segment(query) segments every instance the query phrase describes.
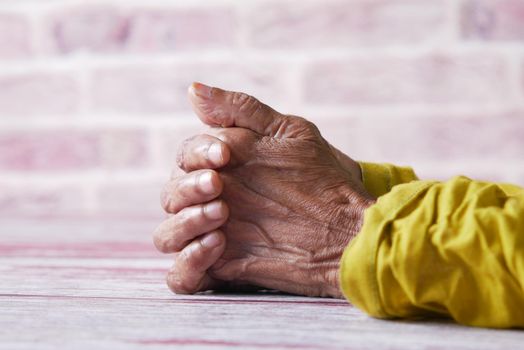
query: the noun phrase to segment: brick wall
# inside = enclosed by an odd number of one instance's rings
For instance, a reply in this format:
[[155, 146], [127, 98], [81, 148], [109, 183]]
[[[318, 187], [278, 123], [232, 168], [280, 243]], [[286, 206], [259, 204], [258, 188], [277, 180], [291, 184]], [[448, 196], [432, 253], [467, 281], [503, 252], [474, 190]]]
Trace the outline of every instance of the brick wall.
[[95, 1], [61, 0], [0, 1], [0, 216], [44, 217], [85, 215], [104, 216], [160, 216], [158, 193], [174, 162], [174, 154], [181, 140], [202, 129], [186, 103], [186, 87], [194, 80], [249, 92], [284, 112], [303, 115], [317, 123], [325, 137], [355, 158], [413, 165], [422, 177], [444, 179], [458, 173], [481, 179], [507, 181], [524, 184], [524, 0], [318, 0], [314, 1], [268, 0], [117, 0]]

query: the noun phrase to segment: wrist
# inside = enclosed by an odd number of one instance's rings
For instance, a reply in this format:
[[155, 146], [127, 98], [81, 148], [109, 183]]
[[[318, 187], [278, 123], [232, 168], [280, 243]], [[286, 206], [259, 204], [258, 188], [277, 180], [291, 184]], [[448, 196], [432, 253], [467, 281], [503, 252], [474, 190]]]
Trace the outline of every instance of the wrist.
[[339, 271], [340, 269], [340, 262], [343, 253], [347, 246], [360, 232], [364, 223], [365, 211], [376, 203], [377, 199], [367, 193], [364, 193], [358, 196], [349, 206], [350, 212], [348, 216], [347, 237], [349, 238], [342, 248], [338, 260], [336, 271], [330, 271], [330, 275], [328, 279], [330, 283], [329, 290], [330, 291], [329, 295], [336, 298], [344, 298], [340, 285]]

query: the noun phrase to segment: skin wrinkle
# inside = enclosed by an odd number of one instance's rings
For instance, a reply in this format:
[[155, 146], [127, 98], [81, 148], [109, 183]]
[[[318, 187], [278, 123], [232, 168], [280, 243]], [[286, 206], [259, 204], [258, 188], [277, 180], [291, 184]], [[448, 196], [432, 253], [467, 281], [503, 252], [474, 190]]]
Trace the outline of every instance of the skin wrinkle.
[[[290, 214], [294, 214], [295, 217], [300, 217], [304, 216], [300, 214], [294, 210], [290, 207], [280, 202], [272, 200], [274, 202], [279, 205], [280, 208], [285, 208], [287, 214], [284, 215], [283, 218], [286, 218], [286, 216], [290, 216]], [[319, 214], [314, 212], [308, 220], [311, 220], [321, 228], [330, 228], [330, 223], [326, 226], [325, 222], [317, 218], [315, 214]], [[244, 182], [240, 180], [240, 184], [247, 189], [252, 192], [264, 199], [272, 199], [267, 196], [260, 192], [259, 192], [252, 188]], [[337, 234], [346, 231], [343, 229], [336, 229]], [[331, 231], [335, 231], [335, 229], [331, 227]], [[313, 210], [309, 209], [308, 212], [313, 212]]]
[[163, 191], [163, 195], [161, 196], [162, 200], [162, 206], [165, 211], [171, 213], [176, 213], [178, 210], [175, 209], [172, 193], [174, 192], [179, 194], [179, 197], [186, 197], [186, 193], [180, 189], [185, 185], [187, 180], [183, 177], [178, 177], [177, 181], [174, 179], [166, 184]]
[[[325, 268], [328, 267], [338, 269], [338, 259], [341, 254], [341, 250], [337, 251], [339, 252], [333, 251], [323, 252], [319, 252], [307, 251], [307, 259], [301, 259], [289, 262], [296, 265], [298, 263], [302, 260], [304, 260], [306, 266], [311, 266], [312, 263], [318, 263], [314, 266], [309, 268], [309, 270], [313, 270], [317, 269], [324, 270], [330, 270]], [[267, 199], [268, 197], [263, 194], [252, 189], [245, 182], [241, 181], [240, 182], [244, 187], [248, 187], [250, 191], [254, 192], [258, 195], [262, 197]], [[329, 232], [333, 232], [335, 230], [330, 222], [327, 227], [328, 229], [328, 235], [331, 236], [340, 237], [340, 234], [329, 234]], [[322, 226], [326, 226], [324, 222], [320, 220], [317, 220], [314, 214], [311, 219], [312, 219]], [[277, 251], [281, 250], [284, 251], [286, 250], [281, 247], [276, 245], [272, 248]], [[322, 261], [329, 258], [335, 261], [332, 262], [327, 262], [322, 263]], [[343, 245], [341, 246], [345, 247], [345, 244], [350, 237], [343, 235], [347, 237]], [[277, 203], [282, 207], [290, 208], [281, 203]], [[337, 233], [343, 232], [343, 229], [336, 229]], [[306, 251], [304, 249], [298, 252], [305, 253]], [[292, 252], [297, 253], [296, 249], [293, 249]], [[251, 255], [255, 252], [250, 251]], [[317, 246], [314, 243], [313, 246]]]
[[213, 277], [221, 279], [228, 281], [237, 280], [248, 282], [252, 282], [247, 278], [246, 280], [244, 276], [248, 275], [247, 271], [251, 271], [250, 266], [256, 263], [255, 256], [251, 255], [240, 258], [236, 258], [226, 262], [221, 266], [219, 270], [215, 269], [211, 270]]
[[[233, 96], [233, 101], [232, 110], [236, 110], [236, 113], [246, 116], [251, 119], [257, 119], [257, 117], [263, 116], [266, 114], [273, 114], [274, 112], [271, 108], [255, 99], [255, 98], [249, 95], [241, 93], [234, 93]], [[267, 128], [263, 131], [267, 134], [275, 135], [278, 131], [278, 127], [275, 131], [276, 124], [272, 123], [265, 127]], [[230, 124], [234, 126], [234, 123]]]
[[[245, 251], [255, 256], [272, 260], [289, 261], [289, 258], [290, 253], [297, 256], [296, 260], [291, 261], [291, 263], [295, 263], [303, 261], [309, 262], [314, 255], [313, 251], [290, 244], [277, 242], [270, 246], [266, 245], [252, 244], [248, 247], [251, 249], [245, 249]], [[261, 252], [270, 252], [271, 257], [265, 254], [261, 254]], [[301, 256], [306, 255], [305, 259]], [[287, 260], [285, 257], [288, 256]]]
[[171, 212], [173, 207], [171, 199], [172, 197], [170, 194], [170, 190], [167, 188], [171, 188], [170, 183], [167, 183], [164, 187], [164, 189], [162, 190], [160, 198], [161, 206], [166, 212]]
[[173, 200], [172, 192], [178, 192], [180, 197], [186, 197], [185, 193], [181, 189], [185, 184], [185, 180], [181, 179], [178, 181], [170, 181], [165, 185], [162, 197], [162, 204], [161, 202], [163, 208], [166, 212], [175, 213], [177, 212], [176, 207]]
[[[213, 120], [218, 121], [220, 120], [219, 116], [223, 114], [222, 110], [219, 109], [219, 107], [211, 108], [210, 109], [208, 105], [209, 104], [200, 102], [199, 104], [199, 108], [206, 112], [207, 115]], [[226, 125], [221, 125], [224, 126]]]
[[201, 152], [198, 152], [202, 154], [203, 154], [205, 161], [206, 159], [207, 164], [212, 164], [212, 162], [209, 157], [209, 151], [211, 147], [213, 144], [212, 142], [208, 142], [207, 144], [200, 146], [205, 149]]
[[[276, 201], [268, 196], [250, 186], [240, 177], [240, 184], [246, 189], [254, 193], [259, 196], [264, 200], [270, 200], [278, 204], [280, 208], [286, 208], [286, 213], [281, 217], [286, 218], [292, 214], [296, 217], [301, 217], [301, 215], [290, 207], [282, 202]], [[341, 225], [331, 223], [331, 222], [326, 225], [324, 221], [320, 219], [317, 219], [317, 217], [321, 217], [323, 213], [320, 213], [315, 210], [307, 209], [309, 210], [305, 210], [311, 214], [311, 217], [308, 219], [313, 221], [321, 227], [326, 227], [330, 231], [335, 231], [338, 233], [345, 232], [344, 228], [339, 228]], [[344, 216], [338, 214], [336, 215], [329, 215], [335, 221]], [[307, 204], [307, 199], [303, 201]], [[337, 184], [336, 186], [341, 186], [341, 184]], [[340, 204], [348, 204], [343, 202]], [[333, 227], [336, 226], [337, 228]]]
[[[244, 164], [245, 168], [258, 166], [263, 165], [264, 168], [278, 170], [287, 170], [285, 169], [280, 169], [279, 165], [268, 164], [266, 160], [257, 158], [253, 158]], [[326, 175], [317, 175], [319, 176], [312, 179], [308, 179], [300, 180], [300, 176], [298, 180], [295, 178], [287, 180], [283, 179], [278, 180], [282, 182], [286, 181], [292, 183], [298, 183], [302, 182], [306, 183], [321, 179]], [[248, 186], [245, 186], [260, 194], [261, 193]], [[298, 169], [297, 174], [302, 173]], [[315, 167], [310, 167], [311, 169], [315, 169]], [[240, 177], [241, 180], [244, 177]], [[246, 181], [241, 181], [244, 183]], [[267, 154], [266, 152], [263, 153]]]
[[[260, 275], [265, 270], [269, 269], [269, 265], [261, 264], [261, 262], [275, 262], [280, 263], [280, 259], [263, 255], [259, 256], [254, 254], [248, 255], [250, 256], [239, 258], [235, 258], [226, 263], [219, 269], [213, 269], [213, 275], [217, 277], [227, 276], [224, 272], [228, 267], [235, 266], [234, 270], [238, 270], [238, 264], [242, 267], [233, 277], [229, 276], [225, 278], [232, 278], [236, 280], [240, 278], [240, 281], [256, 284], [258, 280], [263, 279]], [[310, 264], [308, 262], [296, 261], [291, 262], [287, 260], [285, 261], [289, 267], [294, 268], [290, 272], [292, 275], [298, 273], [302, 275], [305, 274], [310, 274], [312, 269]], [[252, 276], [250, 278], [244, 279], [245, 271], [249, 270], [250, 268]], [[275, 277], [271, 279], [274, 281], [287, 282], [286, 278]], [[254, 268], [253, 265], [260, 265], [265, 266], [262, 268]], [[300, 278], [294, 283], [301, 286]], [[309, 285], [305, 283], [303, 283], [304, 287]], [[308, 288], [302, 288], [305, 290]]]
[[[287, 250], [287, 252], [291, 252], [295, 254], [306, 253], [306, 257], [305, 261], [309, 263], [315, 263], [320, 262], [324, 259], [330, 258], [335, 260], [335, 262], [328, 265], [338, 267], [338, 257], [336, 257], [337, 252], [328, 252], [327, 254], [323, 252], [316, 252], [312, 250], [301, 249], [297, 247], [294, 249]], [[339, 234], [345, 231], [339, 227], [335, 228], [332, 222], [328, 223], [327, 227], [324, 221], [318, 220], [316, 215], [312, 215], [311, 219], [315, 221], [319, 226], [328, 228], [328, 236], [332, 236], [336, 237], [345, 236], [344, 238], [335, 240], [344, 247], [347, 242], [351, 237], [349, 236]], [[270, 198], [251, 187], [242, 180], [239, 183], [250, 191], [267, 200]], [[268, 234], [260, 226], [256, 226], [259, 235], [262, 235], [264, 241], [267, 241]], [[275, 251], [286, 251], [286, 249], [280, 246], [276, 245], [274, 241], [270, 243]], [[287, 209], [291, 212], [295, 212], [289, 207], [282, 204], [284, 203], [277, 202], [279, 206]], [[337, 254], [341, 255], [340, 249]], [[248, 251], [252, 254], [253, 254], [253, 251]], [[313, 244], [313, 246], [317, 246], [317, 244]], [[345, 242], [340, 242], [341, 239]], [[291, 263], [298, 263], [295, 261]]]
[[[157, 230], [154, 235], [154, 243], [157, 248], [162, 252], [167, 252], [171, 246], [175, 245], [175, 238], [171, 235], [167, 235], [163, 232], [158, 229]], [[172, 219], [167, 219], [169, 220], [164, 221], [160, 227], [164, 227], [164, 231], [170, 232], [175, 230], [176, 224]]]
[[[325, 172], [321, 171], [317, 174], [313, 173], [316, 177], [304, 179], [304, 175], [301, 169], [297, 169], [297, 167], [304, 167], [304, 160], [294, 161], [298, 158], [292, 153], [297, 151], [297, 147], [292, 144], [282, 142], [278, 147], [285, 147], [289, 149], [289, 152], [283, 152], [277, 149], [273, 146], [269, 146], [269, 147], [261, 142], [259, 142], [255, 148], [255, 152], [262, 153], [266, 156], [262, 159], [256, 158], [252, 158], [245, 164], [253, 164], [262, 165], [268, 168], [281, 168], [284, 170], [294, 170], [296, 173], [302, 175], [293, 179], [294, 182], [299, 181], [316, 181], [321, 180], [326, 176]], [[314, 170], [318, 169], [323, 170], [332, 168], [334, 164], [331, 161], [324, 164], [316, 164], [315, 158], [319, 158], [315, 156], [307, 155], [311, 156], [311, 160], [307, 162], [308, 163], [308, 169]], [[301, 145], [301, 147], [308, 148], [310, 153], [311, 152], [310, 148], [316, 149], [316, 147], [307, 147], [310, 145]], [[335, 163], [338, 168], [340, 166]]]
[[275, 242], [267, 232], [259, 225], [256, 222], [252, 221], [245, 220], [245, 221], [238, 220], [238, 222], [241, 222], [250, 226], [259, 238], [260, 237], [269, 247], [273, 247], [275, 246]]
[[180, 150], [177, 154], [176, 162], [179, 167], [182, 168], [185, 163], [187, 146], [190, 142], [194, 140], [197, 136], [195, 135], [183, 141], [180, 147], [179, 148]]
[[[326, 267], [326, 266], [338, 269], [338, 261], [343, 249], [333, 250], [329, 251], [329, 247], [325, 249], [328, 251], [318, 251], [303, 249], [295, 247], [287, 250], [285, 245], [281, 246], [272, 242], [271, 248], [273, 253], [284, 252], [299, 254], [305, 254], [307, 258], [298, 258], [298, 260], [290, 261], [291, 264], [296, 264], [303, 260], [307, 265], [316, 264], [314, 268], [322, 269]], [[337, 228], [335, 233], [335, 229], [330, 222], [327, 227], [328, 231], [327, 235], [331, 237], [336, 237], [335, 242], [336, 240], [339, 246], [345, 247], [347, 242], [351, 237], [348, 235], [341, 235], [345, 230]], [[257, 234], [262, 234], [262, 237], [266, 237], [269, 235], [259, 226], [257, 226], [258, 230]], [[326, 227], [323, 221], [316, 220], [316, 216], [312, 216], [313, 220], [317, 221], [321, 226]], [[255, 255], [260, 258], [264, 257], [257, 254], [252, 250], [247, 250], [250, 254]], [[262, 194], [251, 189], [249, 189], [264, 198], [268, 198]], [[331, 262], [325, 262], [326, 258], [335, 260]], [[248, 187], [250, 186], [241, 181], [242, 186]], [[312, 244], [312, 246], [318, 246], [318, 244]], [[269, 247], [263, 247], [267, 250]], [[279, 203], [281, 207], [283, 204]], [[267, 242], [265, 238], [262, 239]], [[340, 242], [341, 239], [344, 242]], [[291, 247], [289, 244], [287, 247]]]
[[[293, 214], [293, 215], [297, 215], [297, 214], [292, 208], [277, 200], [275, 200], [266, 195], [260, 191], [257, 190], [253, 187], [249, 185], [241, 178], [240, 177], [238, 183], [245, 189], [250, 192], [254, 194], [258, 197], [262, 199], [261, 201], [269, 203], [276, 204], [281, 208], [285, 209], [285, 213], [283, 213], [283, 217]], [[260, 202], [260, 199], [255, 202]]]
[[[236, 244], [235, 250], [245, 253], [243, 255], [239, 255], [231, 260], [239, 259], [243, 259], [248, 257], [255, 258], [259, 260], [274, 261], [284, 262], [295, 265], [298, 264], [309, 264], [309, 260], [300, 255], [306, 253], [306, 254], [311, 253], [306, 250], [294, 247], [290, 245], [277, 245], [269, 247], [269, 246], [257, 244], [244, 245]], [[293, 254], [294, 259], [290, 259], [290, 253]], [[285, 247], [289, 247], [289, 249], [283, 248]]]
[[278, 129], [271, 133], [274, 135], [273, 138], [278, 139], [284, 138], [283, 137], [284, 135], [288, 135], [288, 137], [291, 137], [287, 134], [290, 134], [286, 131], [289, 129], [289, 124], [288, 120], [284, 120], [282, 123], [278, 124]]

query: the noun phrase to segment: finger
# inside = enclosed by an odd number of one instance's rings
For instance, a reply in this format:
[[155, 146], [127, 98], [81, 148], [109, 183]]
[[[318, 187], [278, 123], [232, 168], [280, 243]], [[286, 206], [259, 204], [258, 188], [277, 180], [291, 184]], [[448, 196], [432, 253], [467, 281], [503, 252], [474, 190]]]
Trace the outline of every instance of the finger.
[[229, 210], [226, 204], [220, 200], [216, 200], [209, 203], [186, 208], [163, 222], [159, 226], [155, 231], [153, 235], [153, 240], [155, 245], [158, 250], [164, 253], [171, 253], [180, 251], [192, 240], [202, 234], [216, 229], [223, 225], [227, 219], [229, 214]]
[[201, 170], [182, 175], [171, 180], [166, 184], [161, 194], [161, 204], [164, 210], [168, 213], [176, 213], [186, 207], [193, 205], [207, 202], [216, 198], [222, 193], [223, 187], [223, 183], [217, 172], [212, 170]]
[[178, 166], [187, 172], [199, 169], [214, 169], [224, 167], [229, 161], [230, 155], [229, 148], [221, 140], [209, 135], [198, 135], [184, 141], [178, 152], [177, 159]]
[[228, 127], [235, 126], [249, 129], [261, 135], [266, 136], [278, 137], [282, 130], [290, 120], [287, 116], [281, 114], [259, 101], [255, 98], [244, 93], [227, 91], [217, 88], [208, 86], [198, 83], [193, 83], [189, 89], [189, 97], [195, 112], [204, 123], [211, 126], [217, 126]]
[[224, 251], [225, 247], [225, 237], [223, 233], [217, 230], [206, 234], [187, 245], [177, 256], [174, 264], [167, 276], [167, 284], [172, 291], [179, 294], [188, 294], [218, 288], [221, 282], [210, 277], [207, 273], [208, 268], [214, 264], [220, 257]]

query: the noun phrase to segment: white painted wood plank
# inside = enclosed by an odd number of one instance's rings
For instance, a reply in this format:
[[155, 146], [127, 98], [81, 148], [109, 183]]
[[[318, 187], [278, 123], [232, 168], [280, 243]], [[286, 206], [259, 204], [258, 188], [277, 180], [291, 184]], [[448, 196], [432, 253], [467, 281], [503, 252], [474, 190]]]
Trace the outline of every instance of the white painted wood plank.
[[119, 221], [78, 218], [77, 219], [41, 221], [35, 220], [22, 221], [18, 220], [0, 220], [0, 256], [27, 257], [83, 257], [92, 258], [115, 257], [129, 258], [136, 257], [150, 257], [157, 258], [163, 256], [154, 249], [152, 242], [152, 232], [160, 222], [148, 220], [119, 220]]
[[368, 318], [348, 305], [336, 304], [286, 302], [285, 298], [271, 302], [243, 302], [247, 296], [239, 296], [239, 300], [219, 301], [206, 297], [200, 301], [174, 297], [170, 300], [153, 300], [55, 297], [0, 297], [0, 307], [2, 311], [0, 337], [2, 346], [20, 343], [36, 349], [57, 346], [79, 349], [98, 348], [165, 348], [194, 345], [201, 347], [220, 348], [235, 346], [243, 348], [270, 348], [373, 349], [378, 347], [388, 349], [452, 348], [461, 349], [477, 349], [481, 348], [504, 349], [518, 348], [524, 339], [521, 331], [498, 331], [468, 328], [447, 324], [433, 324], [379, 321]]

